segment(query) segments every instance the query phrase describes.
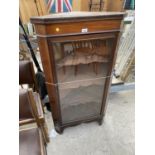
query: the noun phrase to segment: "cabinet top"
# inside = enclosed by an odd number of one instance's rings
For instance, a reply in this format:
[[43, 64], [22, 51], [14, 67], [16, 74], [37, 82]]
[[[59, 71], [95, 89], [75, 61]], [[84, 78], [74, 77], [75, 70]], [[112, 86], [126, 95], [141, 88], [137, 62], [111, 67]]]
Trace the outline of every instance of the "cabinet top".
[[125, 14], [125, 12], [68, 12], [66, 13], [59, 13], [53, 14], [42, 16], [37, 16], [31, 17], [31, 22], [35, 24], [36, 23], [41, 23], [43, 24], [62, 22], [74, 20], [75, 21], [82, 20], [86, 20], [84, 21], [91, 19], [113, 19], [117, 18], [122, 19]]

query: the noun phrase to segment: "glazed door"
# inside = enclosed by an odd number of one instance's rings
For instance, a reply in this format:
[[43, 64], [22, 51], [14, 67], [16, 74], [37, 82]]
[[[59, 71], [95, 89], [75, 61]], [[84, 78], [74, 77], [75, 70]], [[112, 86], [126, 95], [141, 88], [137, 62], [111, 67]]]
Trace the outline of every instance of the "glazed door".
[[49, 43], [51, 55], [54, 62], [54, 66], [53, 70], [55, 75], [55, 84], [57, 88], [58, 92], [58, 99], [62, 120], [62, 124], [76, 121], [83, 120], [93, 117], [100, 116], [102, 103], [106, 80], [111, 77], [111, 73], [110, 69], [112, 64], [114, 51], [112, 50], [114, 49], [115, 35], [103, 36], [97, 37], [92, 36], [86, 37], [64, 37], [60, 38], [50, 39]]

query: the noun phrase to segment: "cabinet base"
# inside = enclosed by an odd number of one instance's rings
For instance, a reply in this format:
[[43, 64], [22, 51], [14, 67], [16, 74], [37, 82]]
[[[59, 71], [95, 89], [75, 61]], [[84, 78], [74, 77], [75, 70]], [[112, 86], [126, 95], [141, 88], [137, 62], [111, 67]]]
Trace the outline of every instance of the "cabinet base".
[[97, 121], [99, 125], [102, 125], [103, 121], [103, 118], [99, 117], [97, 118], [92, 118], [90, 119], [77, 121], [73, 122], [67, 123], [61, 126], [62, 125], [56, 124], [55, 125], [55, 130], [60, 134], [62, 134], [65, 128], [74, 126], [78, 125], [82, 123], [87, 123], [95, 121]]

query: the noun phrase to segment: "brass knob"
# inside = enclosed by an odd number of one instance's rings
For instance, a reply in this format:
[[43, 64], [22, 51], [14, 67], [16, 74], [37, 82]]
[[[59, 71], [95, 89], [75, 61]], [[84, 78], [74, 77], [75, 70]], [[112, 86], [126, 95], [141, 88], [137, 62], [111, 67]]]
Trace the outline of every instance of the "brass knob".
[[59, 32], [60, 30], [61, 29], [57, 27], [56, 30], [56, 32]]

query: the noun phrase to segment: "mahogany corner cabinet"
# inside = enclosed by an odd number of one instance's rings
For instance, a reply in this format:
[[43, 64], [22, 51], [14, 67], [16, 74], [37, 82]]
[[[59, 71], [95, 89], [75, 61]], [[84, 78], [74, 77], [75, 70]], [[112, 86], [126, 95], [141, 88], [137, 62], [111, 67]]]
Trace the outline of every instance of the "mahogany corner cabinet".
[[111, 81], [112, 73], [115, 62], [117, 51], [117, 46], [119, 38], [121, 23], [124, 16], [124, 12], [71, 12], [69, 13], [62, 13], [30, 18], [33, 24], [34, 24], [37, 36], [40, 52], [42, 62], [46, 80], [46, 84], [50, 101], [55, 128], [57, 132], [61, 133], [65, 127], [72, 126], [84, 122], [97, 121], [101, 125], [105, 114], [107, 102], [107, 97]]

